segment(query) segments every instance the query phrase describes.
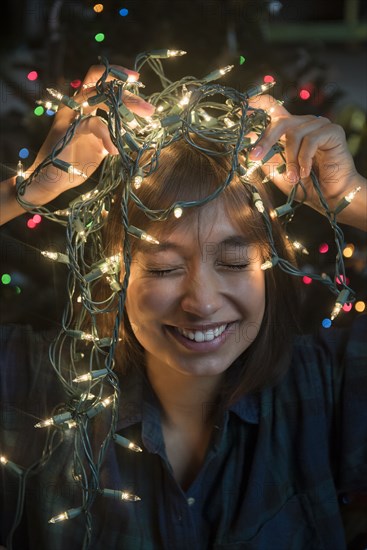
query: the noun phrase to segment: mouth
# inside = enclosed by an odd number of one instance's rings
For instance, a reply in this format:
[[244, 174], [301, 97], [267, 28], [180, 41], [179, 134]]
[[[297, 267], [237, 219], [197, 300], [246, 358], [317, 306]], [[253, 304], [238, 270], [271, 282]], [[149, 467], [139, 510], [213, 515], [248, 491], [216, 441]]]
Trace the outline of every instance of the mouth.
[[214, 351], [223, 344], [231, 331], [231, 329], [235, 322], [226, 323], [207, 325], [198, 329], [198, 327], [188, 327], [184, 328], [175, 326], [166, 325], [166, 329], [173, 338], [187, 348], [191, 350], [204, 352], [209, 351]]
[[205, 330], [189, 329], [176, 327], [175, 329], [178, 333], [192, 341], [198, 342], [211, 341], [221, 336], [228, 326], [229, 323], [223, 323], [223, 324], [212, 327]]

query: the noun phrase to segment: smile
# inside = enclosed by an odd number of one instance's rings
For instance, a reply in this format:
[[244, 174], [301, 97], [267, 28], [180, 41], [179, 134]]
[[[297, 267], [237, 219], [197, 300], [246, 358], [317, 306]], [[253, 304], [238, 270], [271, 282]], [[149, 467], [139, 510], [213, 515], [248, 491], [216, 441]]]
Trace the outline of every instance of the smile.
[[206, 342], [211, 341], [220, 336], [224, 332], [228, 325], [227, 323], [221, 325], [214, 328], [211, 328], [205, 331], [197, 330], [184, 329], [176, 327], [176, 330], [183, 336], [188, 339], [192, 341], [199, 342]]

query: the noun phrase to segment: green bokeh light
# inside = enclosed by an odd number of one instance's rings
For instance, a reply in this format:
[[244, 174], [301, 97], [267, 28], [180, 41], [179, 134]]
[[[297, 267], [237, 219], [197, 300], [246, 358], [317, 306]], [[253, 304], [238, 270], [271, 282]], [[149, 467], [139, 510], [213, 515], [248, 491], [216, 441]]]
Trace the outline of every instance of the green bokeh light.
[[9, 274], [5, 273], [4, 273], [1, 278], [1, 282], [5, 285], [9, 284], [11, 281], [11, 276]]
[[37, 116], [39, 116], [43, 115], [44, 111], [44, 108], [41, 106], [37, 106], [34, 110], [34, 114]]
[[98, 42], [102, 42], [105, 38], [105, 35], [102, 33], [97, 33], [95, 36], [95, 40]]

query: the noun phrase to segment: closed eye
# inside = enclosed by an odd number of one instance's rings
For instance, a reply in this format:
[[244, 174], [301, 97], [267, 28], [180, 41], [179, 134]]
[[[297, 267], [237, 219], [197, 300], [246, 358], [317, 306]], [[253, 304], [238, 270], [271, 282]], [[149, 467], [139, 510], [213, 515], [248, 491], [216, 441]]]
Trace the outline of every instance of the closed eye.
[[176, 268], [172, 268], [170, 269], [148, 269], [147, 272], [150, 275], [156, 277], [163, 277], [168, 275], [178, 270]]
[[245, 270], [249, 265], [249, 263], [241, 264], [229, 264], [222, 263], [218, 264], [219, 267], [223, 267], [230, 270], [237, 271]]

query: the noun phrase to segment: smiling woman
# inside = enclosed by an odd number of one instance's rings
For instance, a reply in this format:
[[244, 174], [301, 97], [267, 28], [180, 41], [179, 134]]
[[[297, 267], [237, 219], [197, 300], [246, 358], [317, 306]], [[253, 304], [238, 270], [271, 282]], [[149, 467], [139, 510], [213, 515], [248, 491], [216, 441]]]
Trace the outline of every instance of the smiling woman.
[[[57, 335], [18, 326], [3, 327], [0, 360], [2, 420], [0, 424], [1, 457], [0, 542], [10, 550], [106, 550], [273, 550], [345, 550], [346, 544], [339, 502], [344, 502], [345, 493], [367, 488], [366, 316], [360, 316], [349, 330], [325, 329], [313, 335], [297, 335], [298, 269], [278, 217], [292, 217], [298, 199], [327, 215], [340, 251], [335, 262], [340, 285], [332, 277], [310, 274], [337, 294], [332, 320], [353, 295], [346, 283], [342, 255], [342, 232], [335, 218], [358, 228], [366, 227], [366, 180], [356, 172], [342, 129], [324, 118], [292, 116], [269, 96], [260, 98], [264, 84], [243, 94], [222, 86], [213, 88], [210, 82], [229, 70], [215, 71], [199, 82], [183, 80], [150, 97], [164, 113], [153, 118], [154, 107], [126, 90], [138, 91], [138, 73], [104, 63], [104, 68], [92, 67], [74, 100], [61, 95], [62, 106], [28, 179], [24, 173], [1, 184], [4, 222], [36, 203], [41, 206], [65, 190], [83, 183], [86, 173], [73, 167], [75, 159], [94, 170], [109, 152], [98, 186], [73, 200], [65, 210], [53, 212], [39, 206], [36, 211], [66, 226], [67, 254], [44, 250], [44, 256], [67, 263], [71, 272], [67, 281], [70, 299]], [[270, 178], [287, 196], [287, 203], [273, 210], [265, 181]], [[172, 55], [172, 50], [158, 50], [137, 56], [143, 64], [150, 57], [152, 68], [160, 73], [159, 58]], [[217, 105], [216, 118], [201, 109], [218, 90], [228, 101]], [[99, 100], [108, 113], [108, 124], [93, 113]], [[338, 165], [338, 178], [331, 181], [329, 167]], [[265, 172], [257, 182], [256, 170]]]
[[[165, 364], [172, 365], [179, 351], [190, 368], [185, 374], [205, 374], [205, 361], [213, 362], [211, 375], [220, 373], [223, 404], [235, 401], [241, 394], [253, 392], [276, 382], [287, 367], [286, 358], [293, 336], [297, 331], [297, 318], [300, 287], [296, 278], [290, 278], [280, 270], [261, 270], [261, 265], [270, 255], [269, 242], [264, 223], [259, 212], [250, 206], [251, 196], [237, 175], [217, 200], [204, 206], [186, 209], [185, 216], [179, 219], [172, 217], [164, 221], [151, 222], [133, 200], [129, 205], [129, 223], [142, 229], [157, 239], [160, 244], [156, 246], [135, 238], [131, 243], [132, 264], [126, 303], [127, 311], [122, 329], [123, 352], [119, 362], [123, 370], [129, 367], [141, 368], [147, 356], [152, 360], [154, 353], [152, 347], [159, 350], [163, 369]], [[214, 149], [218, 156], [209, 156], [180, 139], [162, 151], [158, 169], [145, 180], [136, 193], [140, 201], [151, 209], [163, 209], [181, 201], [197, 201], [210, 195], [224, 183], [230, 169], [230, 159], [224, 147], [215, 144]], [[120, 220], [120, 198], [116, 197], [111, 209], [105, 235], [106, 257], [119, 253], [123, 240], [123, 230]], [[274, 243], [281, 256], [294, 263], [294, 255], [285, 238], [278, 220], [272, 220]], [[112, 316], [105, 314], [103, 334], [111, 334]], [[265, 186], [258, 182], [265, 205], [270, 207], [270, 200]], [[222, 333], [213, 339], [211, 331], [216, 329]], [[197, 146], [205, 146], [204, 142], [196, 137]], [[236, 368], [228, 369], [237, 358]]]

